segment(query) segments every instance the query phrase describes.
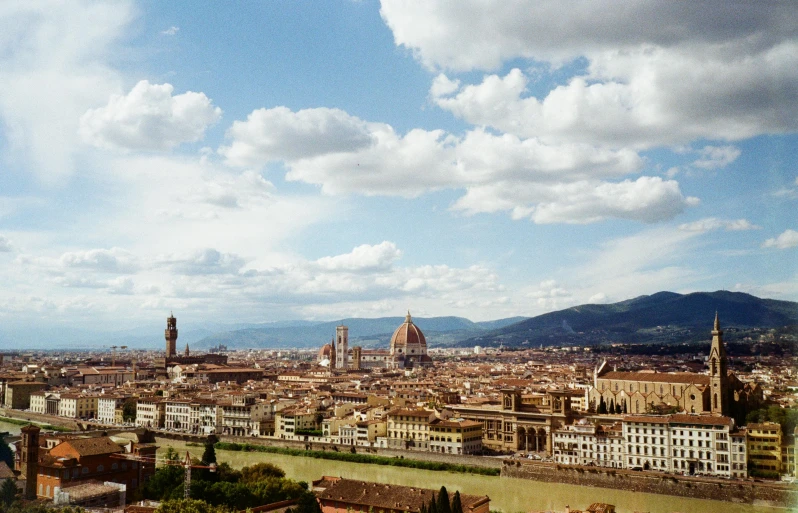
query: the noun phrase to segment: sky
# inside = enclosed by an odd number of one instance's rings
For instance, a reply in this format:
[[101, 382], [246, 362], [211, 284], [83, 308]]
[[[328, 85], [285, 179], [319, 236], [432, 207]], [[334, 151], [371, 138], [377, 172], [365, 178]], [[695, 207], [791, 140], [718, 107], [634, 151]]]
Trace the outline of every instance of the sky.
[[792, 1], [649, 2], [645, 1], [382, 0], [191, 2], [6, 0], [0, 3], [0, 324], [124, 329], [175, 313], [181, 324], [359, 317], [456, 315], [479, 321], [520, 315], [531, 316], [584, 303], [608, 303], [665, 290], [683, 293], [724, 289], [798, 301], [798, 11]]

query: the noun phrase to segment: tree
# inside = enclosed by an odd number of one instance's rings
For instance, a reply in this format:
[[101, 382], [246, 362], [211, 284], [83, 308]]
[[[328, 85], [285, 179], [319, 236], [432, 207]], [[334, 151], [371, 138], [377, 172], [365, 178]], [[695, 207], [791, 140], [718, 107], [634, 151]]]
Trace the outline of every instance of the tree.
[[463, 513], [463, 510], [459, 491], [456, 491], [454, 496], [452, 500], [451, 509], [451, 513]]
[[624, 399], [622, 405], [622, 413], [625, 414], [627, 413], [627, 404], [626, 399]]
[[212, 463], [217, 463], [217, 459], [215, 451], [215, 445], [218, 441], [218, 439], [215, 435], [211, 434], [207, 436], [204, 446], [204, 450], [201, 461], [203, 465], [209, 465]]
[[442, 486], [439, 492], [437, 502], [437, 507], [438, 513], [452, 513], [450, 503], [448, 492], [445, 486]]
[[131, 422], [135, 421], [136, 416], [137, 402], [135, 398], [131, 398], [126, 400], [123, 404], [122, 411], [122, 417], [124, 422]]
[[241, 482], [251, 484], [271, 478], [285, 478], [285, 472], [277, 466], [273, 464], [264, 462], [245, 467], [241, 471]]
[[204, 501], [192, 499], [177, 499], [163, 502], [155, 511], [155, 513], [229, 513], [230, 509], [223, 506], [214, 506]]
[[19, 490], [16, 485], [13, 479], [7, 478], [0, 487], [0, 504], [4, 505], [6, 509], [18, 498], [19, 494]]
[[610, 414], [614, 414], [615, 412], [615, 404], [614, 399], [611, 399], [610, 401], [609, 408], [608, 410]]
[[11, 470], [14, 466], [14, 457], [13, 453], [10, 448], [5, 439], [0, 437], [0, 461], [4, 461], [8, 465]]
[[428, 506], [428, 513], [439, 513], [437, 507], [436, 497], [434, 493], [433, 493], [432, 497]]
[[604, 399], [602, 395], [600, 399], [598, 411], [599, 414], [606, 414], [607, 412], [607, 407]]
[[313, 493], [309, 491], [304, 491], [298, 500], [297, 505], [293, 510], [296, 513], [321, 513], [321, 509], [319, 505], [318, 501]]

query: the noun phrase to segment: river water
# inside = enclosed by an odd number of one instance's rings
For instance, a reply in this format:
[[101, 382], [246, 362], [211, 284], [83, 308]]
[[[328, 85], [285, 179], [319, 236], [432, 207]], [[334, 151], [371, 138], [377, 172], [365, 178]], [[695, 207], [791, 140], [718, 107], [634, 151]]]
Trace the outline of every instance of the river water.
[[[491, 509], [509, 513], [526, 512], [532, 510], [545, 510], [564, 511], [566, 504], [575, 509], [585, 509], [593, 502], [615, 503], [618, 513], [644, 512], [657, 513], [699, 513], [712, 512], [735, 513], [786, 513], [789, 509], [748, 505], [625, 491], [509, 478], [504, 478], [376, 465], [371, 465], [273, 454], [224, 451], [217, 451], [218, 460], [227, 462], [237, 468], [260, 462], [270, 462], [284, 469], [288, 477], [309, 482], [318, 479], [324, 475], [341, 476], [346, 478], [437, 489], [444, 485], [451, 494], [457, 489], [466, 494], [488, 495], [491, 499]], [[170, 446], [183, 453], [187, 450], [197, 457], [201, 457], [202, 447], [187, 447], [183, 442], [159, 438], [158, 443], [162, 450]], [[0, 432], [7, 431], [13, 434], [19, 434], [21, 426], [0, 421]]]
[[[586, 509], [592, 502], [604, 502], [616, 505], [618, 513], [646, 512], [655, 513], [701, 513], [712, 512], [735, 513], [787, 513], [788, 509], [748, 505], [600, 488], [495, 477], [336, 461], [273, 454], [226, 451], [217, 450], [217, 459], [236, 468], [260, 462], [270, 462], [284, 469], [288, 477], [309, 482], [318, 479], [324, 475], [341, 476], [346, 478], [436, 489], [445, 485], [450, 494], [457, 490], [466, 494], [488, 495], [491, 499], [491, 509], [509, 513], [526, 512], [532, 510], [545, 510], [564, 511], [566, 504], [574, 509]], [[201, 458], [203, 447], [187, 447], [183, 442], [159, 438], [158, 443], [162, 450], [171, 445], [183, 455], [187, 449], [194, 456]]]

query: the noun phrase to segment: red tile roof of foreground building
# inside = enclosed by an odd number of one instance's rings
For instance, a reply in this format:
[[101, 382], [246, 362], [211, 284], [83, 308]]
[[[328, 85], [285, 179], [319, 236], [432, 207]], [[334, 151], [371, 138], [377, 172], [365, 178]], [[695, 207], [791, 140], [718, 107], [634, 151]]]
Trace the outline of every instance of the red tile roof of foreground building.
[[[422, 505], [428, 504], [437, 493], [436, 490], [353, 480], [324, 476], [322, 479], [313, 483], [315, 489], [327, 487], [316, 495], [322, 503], [326, 500], [345, 504], [349, 506], [360, 506], [362, 511], [367, 511], [370, 507], [375, 511], [383, 510], [388, 511], [403, 511], [416, 513], [421, 510]], [[488, 510], [490, 500], [488, 496], [481, 496], [460, 494], [464, 513]]]

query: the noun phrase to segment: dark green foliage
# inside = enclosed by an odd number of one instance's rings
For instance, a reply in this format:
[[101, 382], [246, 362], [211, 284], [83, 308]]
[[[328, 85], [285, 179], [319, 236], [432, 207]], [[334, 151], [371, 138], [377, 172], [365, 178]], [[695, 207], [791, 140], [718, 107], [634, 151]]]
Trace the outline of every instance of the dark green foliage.
[[614, 399], [611, 399], [609, 405], [608, 413], [612, 414], [616, 413], [615, 408], [615, 404]]
[[223, 462], [217, 465], [216, 473], [216, 477], [215, 481], [237, 482], [241, 480], [242, 475], [241, 471], [234, 469], [226, 462]]
[[173, 465], [165, 465], [158, 468], [154, 474], [145, 484], [143, 491], [144, 498], [156, 500], [161, 500], [178, 499], [183, 497], [183, 486], [185, 475], [185, 471], [182, 467]]
[[598, 409], [598, 413], [601, 414], [606, 414], [607, 412], [607, 407], [603, 397], [601, 395]]
[[448, 492], [445, 486], [442, 486], [440, 489], [437, 500], [437, 507], [438, 513], [451, 513], [451, 507]]
[[231, 511], [230, 508], [219, 506], [214, 506], [200, 500], [188, 499], [182, 499], [165, 501], [156, 509], [156, 513], [227, 513]]
[[746, 423], [776, 422], [781, 425], [783, 435], [789, 435], [793, 433], [798, 423], [798, 409], [792, 408], [783, 408], [777, 405], [773, 405], [768, 407], [753, 411], [748, 413], [746, 417]]
[[19, 496], [19, 490], [16, 485], [13, 479], [7, 478], [0, 487], [0, 504], [5, 508], [9, 507]]
[[4, 461], [8, 465], [10, 469], [14, 469], [14, 456], [9, 446], [4, 438], [0, 438], [0, 461]]
[[456, 491], [451, 504], [451, 513], [463, 513], [463, 510], [459, 491]]
[[136, 399], [131, 398], [126, 400], [123, 404], [122, 411], [122, 417], [124, 422], [130, 422], [134, 421], [136, 417], [136, 413], [137, 403]]
[[436, 498], [434, 494], [433, 495], [433, 496], [429, 503], [428, 510], [429, 513], [439, 513], [438, 511]]
[[204, 445], [204, 451], [201, 460], [203, 465], [209, 465], [212, 463], [217, 463], [214, 444], [218, 442], [218, 438], [214, 435], [209, 435]]
[[245, 467], [241, 471], [241, 482], [248, 483], [253, 483], [270, 478], [281, 478], [285, 477], [285, 472], [280, 468], [273, 464], [264, 462]]
[[321, 509], [315, 495], [309, 491], [304, 491], [299, 498], [296, 507], [291, 510], [295, 513], [321, 513]]
[[331, 451], [315, 451], [248, 444], [221, 442], [216, 444], [216, 449], [223, 450], [283, 454], [291, 456], [302, 456], [323, 459], [343, 461], [414, 468], [429, 470], [479, 474], [489, 476], [500, 476], [500, 469], [458, 464], [414, 460], [355, 453]]
[[323, 436], [323, 431], [321, 430], [301, 429], [295, 430], [295, 434], [303, 436], [310, 436], [319, 437]]

